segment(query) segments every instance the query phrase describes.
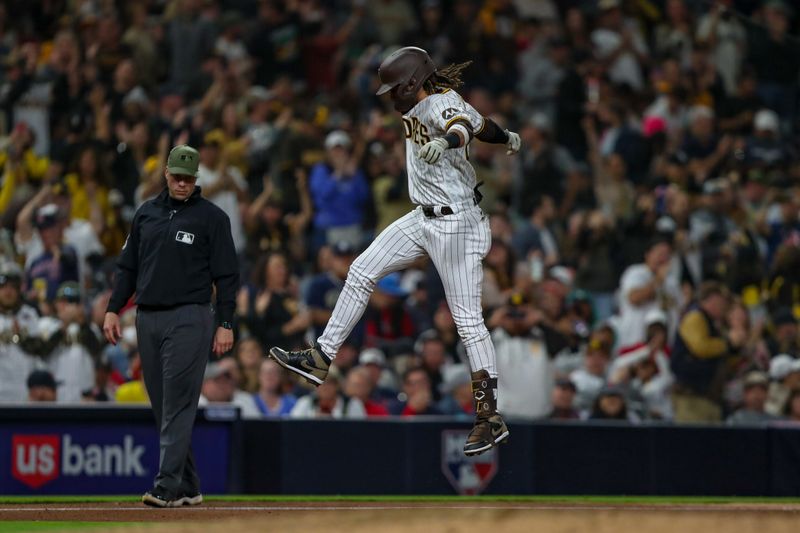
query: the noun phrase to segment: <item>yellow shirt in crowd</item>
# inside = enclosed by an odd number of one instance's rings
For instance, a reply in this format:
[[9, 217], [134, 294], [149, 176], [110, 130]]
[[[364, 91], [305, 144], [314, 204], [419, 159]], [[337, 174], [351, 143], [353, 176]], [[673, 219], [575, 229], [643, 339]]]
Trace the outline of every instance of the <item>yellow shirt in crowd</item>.
[[7, 164], [8, 160], [8, 156], [7, 152], [0, 152], [0, 168], [2, 168], [2, 180], [0, 180], [0, 212], [4, 212], [12, 201], [17, 188], [25, 177], [30, 180], [41, 181], [45, 174], [49, 166], [49, 159], [46, 157], [40, 157], [35, 154], [31, 148], [23, 152], [21, 165], [16, 172], [11, 172]]
[[141, 380], [137, 380], [121, 384], [117, 389], [115, 395], [115, 399], [117, 403], [138, 403], [149, 404], [149, 398], [143, 383]]
[[108, 201], [108, 189], [106, 186], [98, 185], [93, 199], [90, 200], [89, 195], [85, 186], [81, 181], [78, 175], [74, 173], [66, 174], [65, 181], [66, 186], [71, 198], [71, 206], [70, 219], [78, 219], [91, 220], [91, 206], [92, 202], [96, 203], [99, 207], [103, 216], [103, 220], [107, 220], [114, 215]]

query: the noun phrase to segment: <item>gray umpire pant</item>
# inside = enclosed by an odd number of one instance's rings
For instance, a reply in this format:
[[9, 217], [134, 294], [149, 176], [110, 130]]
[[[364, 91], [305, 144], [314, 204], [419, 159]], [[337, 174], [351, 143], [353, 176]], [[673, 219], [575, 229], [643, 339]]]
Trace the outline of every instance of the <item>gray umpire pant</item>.
[[191, 449], [191, 436], [206, 365], [209, 359], [213, 333], [214, 315], [210, 305], [190, 304], [168, 309], [137, 309], [136, 325], [139, 350], [144, 380], [160, 434], [160, 451], [159, 470], [154, 483], [177, 497], [183, 492], [199, 492], [199, 481]]

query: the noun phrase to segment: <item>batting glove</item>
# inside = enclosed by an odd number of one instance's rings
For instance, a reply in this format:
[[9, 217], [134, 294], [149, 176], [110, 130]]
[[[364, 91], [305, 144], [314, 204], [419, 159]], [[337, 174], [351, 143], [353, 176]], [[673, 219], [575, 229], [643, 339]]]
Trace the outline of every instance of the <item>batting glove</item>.
[[511, 155], [515, 154], [520, 151], [521, 145], [521, 141], [520, 137], [517, 133], [506, 130], [508, 136], [508, 140], [506, 144], [507, 150], [507, 155]]
[[418, 157], [429, 164], [435, 164], [441, 157], [444, 152], [448, 147], [448, 143], [445, 139], [440, 137], [441, 138], [436, 138], [424, 145], [419, 152]]

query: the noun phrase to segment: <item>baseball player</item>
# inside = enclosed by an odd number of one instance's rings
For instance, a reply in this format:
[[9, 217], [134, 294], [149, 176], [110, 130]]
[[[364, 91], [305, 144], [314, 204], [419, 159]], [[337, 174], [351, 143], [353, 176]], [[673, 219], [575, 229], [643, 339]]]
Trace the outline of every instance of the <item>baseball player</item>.
[[472, 388], [477, 419], [464, 447], [465, 455], [478, 455], [507, 439], [509, 432], [497, 409], [497, 378], [495, 350], [483, 320], [481, 307], [482, 261], [490, 247], [491, 237], [488, 218], [478, 206], [481, 196], [477, 190], [475, 173], [467, 157], [467, 145], [474, 138], [490, 143], [505, 144], [509, 155], [520, 151], [520, 139], [517, 134], [501, 128], [490, 119], [482, 116], [453, 89], [461, 85], [460, 73], [469, 63], [453, 65], [437, 70], [427, 52], [417, 47], [404, 47], [389, 55], [379, 67], [380, 86], [377, 95], [389, 93], [396, 110], [401, 113], [405, 134], [410, 199], [418, 206], [385, 229], [351, 265], [345, 285], [323, 334], [311, 348], [300, 351], [288, 351], [273, 346], [269, 355], [287, 369], [318, 385], [326, 378], [332, 360], [364, 312], [376, 282], [389, 273], [406, 267], [425, 254], [431, 258], [442, 280], [446, 297], [467, 353], [472, 372]]

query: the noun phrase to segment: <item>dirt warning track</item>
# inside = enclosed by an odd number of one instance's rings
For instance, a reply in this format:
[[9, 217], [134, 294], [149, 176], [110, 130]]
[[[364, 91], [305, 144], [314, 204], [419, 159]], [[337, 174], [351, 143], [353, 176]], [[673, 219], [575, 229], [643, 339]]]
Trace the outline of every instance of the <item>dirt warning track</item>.
[[388, 532], [418, 532], [422, 533], [470, 531], [484, 527], [503, 532], [528, 532], [536, 528], [550, 532], [592, 531], [621, 533], [646, 531], [653, 533], [681, 531], [698, 528], [729, 533], [795, 532], [800, 518], [800, 504], [655, 504], [524, 502], [483, 502], [478, 499], [461, 502], [255, 502], [209, 502], [194, 508], [152, 509], [129, 502], [114, 503], [34, 504], [0, 505], [0, 520], [142, 522], [128, 527], [124, 531], [170, 532], [197, 531], [202, 527], [204, 533], [230, 533], [247, 530], [265, 531]]

